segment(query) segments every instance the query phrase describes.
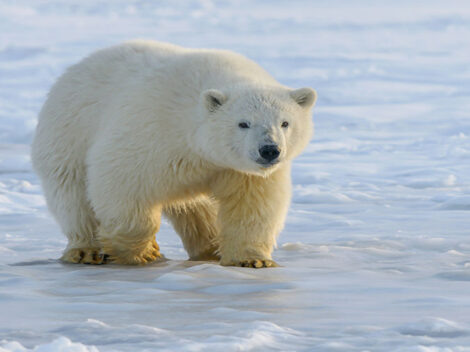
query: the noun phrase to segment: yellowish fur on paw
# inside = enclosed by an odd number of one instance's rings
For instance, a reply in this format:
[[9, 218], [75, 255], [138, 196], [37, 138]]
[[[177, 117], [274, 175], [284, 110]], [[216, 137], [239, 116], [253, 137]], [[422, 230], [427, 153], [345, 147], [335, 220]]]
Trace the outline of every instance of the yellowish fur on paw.
[[142, 250], [136, 249], [135, 248], [129, 249], [125, 249], [121, 248], [117, 249], [113, 247], [111, 243], [103, 243], [103, 251], [109, 255], [108, 261], [114, 264], [127, 265], [144, 265], [155, 261], [163, 258], [159, 250], [159, 246], [155, 240], [148, 242], [146, 247]]
[[108, 257], [106, 254], [102, 254], [100, 248], [73, 248], [66, 251], [61, 258], [61, 260], [70, 263], [75, 263], [99, 265], [108, 263]]
[[256, 268], [262, 268], [279, 267], [279, 266], [275, 261], [266, 259], [263, 260], [259, 259], [252, 259], [250, 260], [244, 260], [236, 262], [229, 264], [223, 264], [225, 265], [241, 267]]

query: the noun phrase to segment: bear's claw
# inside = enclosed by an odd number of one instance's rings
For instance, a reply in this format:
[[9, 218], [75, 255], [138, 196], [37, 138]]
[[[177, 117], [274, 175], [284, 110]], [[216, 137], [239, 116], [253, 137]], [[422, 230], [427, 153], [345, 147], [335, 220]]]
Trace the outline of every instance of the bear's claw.
[[279, 265], [275, 262], [272, 260], [263, 260], [256, 259], [252, 260], [244, 260], [239, 262], [234, 265], [240, 267], [259, 268], [278, 267]]
[[73, 248], [66, 251], [61, 258], [61, 260], [70, 263], [77, 263], [98, 265], [107, 264], [109, 257], [107, 254], [100, 253], [100, 248]]
[[160, 253], [158, 243], [154, 240], [148, 243], [146, 248], [142, 252], [137, 251], [121, 250], [117, 250], [111, 246], [112, 244], [103, 241], [104, 252], [109, 253], [108, 261], [114, 264], [127, 265], [144, 265], [149, 263], [154, 262], [160, 259], [164, 259], [164, 256]]

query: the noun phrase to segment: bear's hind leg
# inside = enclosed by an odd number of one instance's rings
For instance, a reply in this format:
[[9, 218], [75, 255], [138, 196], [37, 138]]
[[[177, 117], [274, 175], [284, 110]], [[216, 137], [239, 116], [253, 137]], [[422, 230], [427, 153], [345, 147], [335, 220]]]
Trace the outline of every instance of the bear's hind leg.
[[65, 235], [68, 239], [68, 244], [60, 260], [71, 263], [96, 264], [105, 264], [106, 258], [100, 253], [101, 249], [96, 237], [97, 223], [94, 213], [87, 199], [84, 179], [83, 175], [76, 170], [66, 170], [57, 175], [49, 175], [51, 178], [43, 178], [43, 187], [49, 209], [55, 217]]
[[164, 208], [164, 214], [171, 222], [175, 230], [181, 238], [185, 249], [188, 253], [190, 260], [219, 260], [218, 249], [218, 240], [217, 215], [217, 207], [215, 202], [206, 197], [202, 197], [195, 200], [187, 201], [187, 202], [169, 205]]

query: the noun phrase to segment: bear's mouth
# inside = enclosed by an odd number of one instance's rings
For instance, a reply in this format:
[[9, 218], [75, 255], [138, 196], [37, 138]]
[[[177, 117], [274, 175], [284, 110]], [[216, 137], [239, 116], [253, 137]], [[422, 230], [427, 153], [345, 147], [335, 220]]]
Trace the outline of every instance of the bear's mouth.
[[260, 165], [264, 168], [268, 168], [275, 165], [279, 163], [280, 161], [279, 159], [271, 160], [273, 161], [268, 161], [262, 158], [258, 158], [257, 160], [256, 158], [256, 163]]

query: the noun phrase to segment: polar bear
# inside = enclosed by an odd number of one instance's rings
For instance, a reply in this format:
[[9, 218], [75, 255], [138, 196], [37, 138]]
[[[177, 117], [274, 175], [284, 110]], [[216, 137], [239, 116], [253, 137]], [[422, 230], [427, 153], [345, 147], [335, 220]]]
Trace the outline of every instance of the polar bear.
[[154, 41], [136, 40], [98, 51], [67, 70], [53, 86], [41, 111], [32, 148], [32, 164], [40, 178], [48, 206], [69, 241], [61, 260], [73, 263], [100, 264], [108, 262], [123, 264], [144, 264], [162, 258], [154, 235], [159, 229], [162, 214], [169, 220], [180, 237], [191, 260], [220, 260], [220, 264], [258, 268], [277, 266], [270, 256], [277, 237], [283, 226], [291, 196], [290, 163], [308, 144], [313, 132], [312, 109], [316, 100], [316, 93], [312, 88], [291, 89], [279, 83], [256, 63], [236, 53], [220, 50], [191, 49]]

